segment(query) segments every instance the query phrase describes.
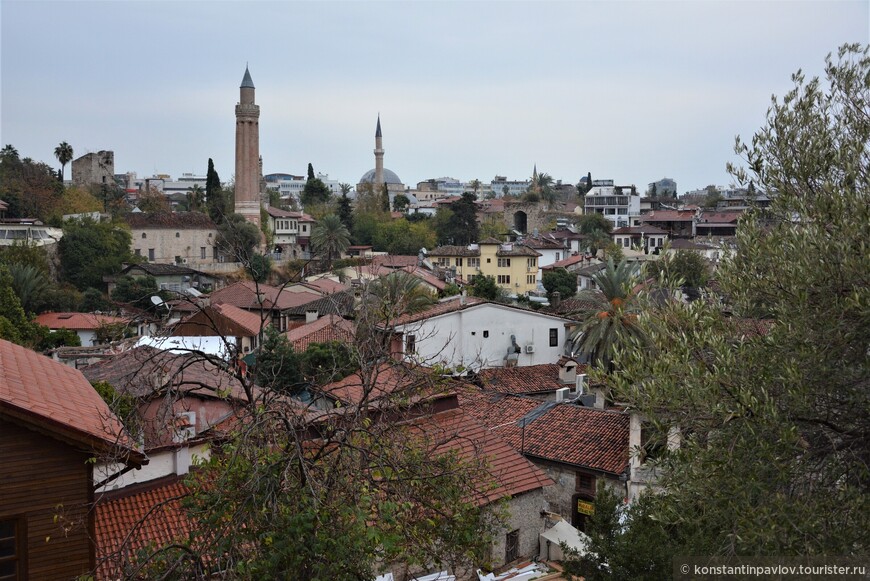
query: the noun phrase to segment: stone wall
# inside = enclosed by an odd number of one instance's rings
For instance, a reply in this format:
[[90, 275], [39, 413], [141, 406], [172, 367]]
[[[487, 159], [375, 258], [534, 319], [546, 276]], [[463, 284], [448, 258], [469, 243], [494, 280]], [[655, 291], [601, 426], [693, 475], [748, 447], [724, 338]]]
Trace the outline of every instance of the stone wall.
[[113, 151], [99, 151], [99, 152], [86, 154], [77, 159], [73, 160], [71, 166], [73, 184], [77, 186], [86, 186], [94, 184], [100, 185], [105, 184], [111, 186], [115, 186], [114, 177], [114, 156]]
[[[149, 262], [167, 264], [176, 264], [176, 257], [181, 258], [181, 263], [190, 266], [207, 264], [217, 262], [214, 258], [213, 246], [217, 233], [217, 229], [195, 228], [176, 229], [172, 228], [135, 228], [131, 228], [133, 253], [149, 258]], [[154, 253], [153, 259], [148, 251], [153, 249]], [[205, 247], [205, 258], [202, 258], [202, 251]]]
[[490, 566], [497, 568], [505, 564], [506, 535], [512, 531], [519, 530], [519, 557], [525, 559], [529, 559], [538, 554], [539, 546], [539, 535], [543, 531], [544, 519], [540, 514], [546, 508], [545, 501], [545, 489], [537, 489], [515, 497], [507, 502], [508, 517], [502, 531], [496, 534], [491, 550]]

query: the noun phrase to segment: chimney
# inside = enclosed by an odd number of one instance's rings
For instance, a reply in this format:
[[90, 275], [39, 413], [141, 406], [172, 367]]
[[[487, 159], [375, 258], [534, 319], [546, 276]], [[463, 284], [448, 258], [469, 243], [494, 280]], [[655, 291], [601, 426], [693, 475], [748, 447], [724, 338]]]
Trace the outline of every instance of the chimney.
[[554, 291], [551, 296], [550, 303], [551, 301], [551, 307], [555, 309], [559, 307], [561, 300], [561, 293], [558, 291]]
[[574, 385], [577, 379], [576, 373], [577, 363], [572, 359], [565, 357], [559, 361], [559, 375], [560, 383], [568, 385]]
[[586, 390], [586, 386], [587, 374], [583, 373], [585, 374], [580, 374], [576, 375], [576, 390], [579, 394], [583, 394]]
[[467, 290], [463, 289], [460, 294], [459, 297], [459, 301], [460, 305], [465, 305], [466, 303], [466, 291]]
[[305, 310], [305, 323], [308, 324], [317, 321], [319, 313], [317, 310]]
[[189, 446], [184, 445], [175, 449], [174, 453], [173, 462], [174, 466], [173, 467], [176, 475], [183, 475], [189, 472], [191, 461], [191, 456]]

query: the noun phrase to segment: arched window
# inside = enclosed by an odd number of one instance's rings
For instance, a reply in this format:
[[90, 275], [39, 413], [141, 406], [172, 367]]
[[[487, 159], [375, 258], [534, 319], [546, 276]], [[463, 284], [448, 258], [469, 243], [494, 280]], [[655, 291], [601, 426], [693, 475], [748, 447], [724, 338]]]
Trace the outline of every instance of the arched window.
[[176, 232], [176, 238], [180, 238], [180, 232]]
[[147, 237], [145, 232], [143, 232], [141, 236], [142, 239], [145, 239]]

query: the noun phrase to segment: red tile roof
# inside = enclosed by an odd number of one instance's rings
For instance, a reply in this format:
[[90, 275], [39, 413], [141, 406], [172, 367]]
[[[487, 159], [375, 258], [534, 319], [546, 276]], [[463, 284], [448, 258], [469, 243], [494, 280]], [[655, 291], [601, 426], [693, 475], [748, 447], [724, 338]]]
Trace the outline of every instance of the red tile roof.
[[394, 363], [384, 363], [377, 367], [369, 369], [364, 373], [355, 373], [341, 380], [328, 384], [320, 389], [326, 394], [347, 404], [356, 405], [386, 400], [391, 396], [400, 394], [404, 397], [411, 397], [421, 395], [429, 396], [447, 389], [450, 385], [441, 383], [439, 377], [433, 375], [429, 369], [421, 367], [416, 368]]
[[89, 381], [104, 381], [110, 383], [118, 392], [138, 397], [152, 397], [163, 394], [166, 390], [170, 390], [196, 394], [202, 397], [219, 398], [229, 397], [246, 401], [246, 394], [240, 382], [227, 371], [195, 354], [176, 354], [146, 346], [141, 346], [119, 354], [84, 368], [82, 372]]
[[285, 334], [287, 338], [297, 353], [305, 351], [310, 343], [322, 343], [332, 341], [337, 341], [350, 344], [354, 339], [354, 326], [352, 322], [336, 315], [327, 315], [319, 318], [315, 321], [292, 329]]
[[473, 257], [480, 256], [480, 252], [479, 248], [469, 248], [466, 246], [452, 246], [448, 245], [446, 246], [441, 246], [428, 251], [428, 256], [446, 256], [453, 257], [457, 256], [464, 257]]
[[549, 270], [559, 268], [566, 268], [585, 261], [586, 256], [577, 254], [579, 255], [569, 257], [556, 262], [552, 264], [541, 267], [541, 270]]
[[197, 212], [138, 212], [129, 214], [124, 218], [131, 228], [138, 229], [154, 228], [177, 229], [183, 229], [187, 228], [198, 229], [216, 229], [215, 225], [208, 215]]
[[132, 456], [135, 463], [142, 463], [145, 459], [136, 449], [136, 445], [128, 436], [121, 423], [79, 370], [63, 365], [35, 352], [4, 340], [0, 340], [0, 413], [46, 430], [62, 439], [85, 445], [97, 451], [124, 452]]
[[680, 222], [682, 221], [689, 222], [693, 221], [695, 214], [695, 210], [655, 210], [646, 215], [641, 216], [640, 220], [647, 223], [656, 222]]
[[304, 285], [303, 286], [311, 288], [316, 292], [327, 294], [349, 290], [349, 286], [332, 280], [327, 278], [322, 278], [300, 284]]
[[397, 318], [392, 324], [395, 325], [402, 325], [435, 317], [445, 314], [458, 311], [478, 305], [487, 303], [486, 300], [474, 297], [466, 297], [463, 302], [459, 296], [443, 300], [420, 312], [404, 314]]
[[[228, 303], [240, 308], [250, 310], [273, 309], [281, 310], [301, 305], [320, 298], [318, 294], [306, 292], [287, 292], [280, 288], [265, 284], [257, 284], [251, 281], [241, 281], [211, 293], [209, 297], [211, 304]], [[257, 296], [258, 292], [262, 294], [262, 303]]]
[[[593, 409], [569, 403], [542, 402], [526, 397], [491, 395], [473, 392], [460, 394], [463, 408], [483, 421], [514, 447], [526, 455], [620, 475], [628, 466], [629, 454], [629, 414], [618, 411]], [[523, 430], [521, 419], [535, 410], [537, 417], [528, 419]]]
[[646, 224], [638, 226], [623, 227], [613, 230], [611, 234], [616, 235], [634, 234], [639, 235], [643, 234], [648, 235], [660, 235], [667, 234], [667, 231], [657, 227]]
[[429, 442], [434, 452], [454, 453], [467, 462], [480, 462], [482, 471], [476, 484], [478, 504], [482, 505], [504, 498], [508, 498], [555, 484], [541, 469], [526, 459], [501, 438], [464, 410], [458, 408], [422, 417], [409, 423], [405, 429]]
[[104, 325], [120, 323], [121, 324], [126, 324], [130, 322], [124, 318], [87, 313], [44, 313], [36, 317], [35, 321], [40, 325], [53, 329], [88, 330], [95, 330]]
[[[525, 394], [549, 392], [565, 387], [574, 388], [574, 384], [563, 384], [559, 377], [559, 364], [542, 364], [538, 365], [508, 368], [493, 368], [481, 370], [479, 376], [483, 389], [508, 394]], [[580, 365], [577, 372], [582, 373], [586, 366]]]
[[271, 324], [268, 316], [264, 322], [260, 314], [239, 308], [229, 303], [220, 303], [206, 306], [176, 324], [172, 331], [174, 336], [205, 336], [252, 337], [258, 335], [262, 329]]
[[107, 493], [98, 499], [95, 509], [95, 522], [97, 561], [96, 577], [99, 581], [122, 578], [120, 566], [137, 560], [137, 551], [150, 547], [162, 547], [174, 541], [185, 541], [192, 529], [181, 501], [190, 491], [177, 476], [173, 476]]

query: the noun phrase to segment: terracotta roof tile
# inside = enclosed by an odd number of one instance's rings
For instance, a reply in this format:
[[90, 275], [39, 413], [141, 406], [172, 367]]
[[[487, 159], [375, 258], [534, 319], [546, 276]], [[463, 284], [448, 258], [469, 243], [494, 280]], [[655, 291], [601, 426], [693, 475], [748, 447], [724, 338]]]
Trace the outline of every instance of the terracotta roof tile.
[[648, 214], [640, 217], [641, 222], [651, 223], [656, 222], [692, 222], [696, 214], [694, 210], [657, 210], [651, 212]]
[[[250, 310], [273, 309], [283, 310], [301, 305], [320, 298], [318, 294], [306, 292], [286, 292], [282, 288], [264, 284], [257, 284], [251, 281], [241, 281], [211, 293], [209, 299], [212, 304], [229, 303], [240, 308]], [[262, 294], [262, 304], [257, 296], [258, 292]]]
[[203, 229], [216, 229], [214, 222], [205, 214], [197, 212], [138, 212], [129, 214], [124, 218], [131, 228], [139, 229], [152, 228], [165, 228], [169, 229], [174, 228], [182, 229], [186, 228]]
[[422, 417], [410, 423], [408, 428], [420, 433], [432, 443], [434, 452], [456, 453], [466, 461], [482, 461], [484, 473], [480, 475], [477, 502], [482, 505], [504, 498], [515, 496], [555, 484], [544, 472], [526, 459], [505, 441], [464, 410], [458, 408]]
[[435, 317], [445, 314], [458, 311], [479, 305], [487, 303], [486, 300], [474, 297], [466, 297], [463, 303], [460, 297], [452, 297], [447, 300], [443, 300], [420, 312], [406, 314], [399, 317], [393, 322], [393, 325], [402, 325]]
[[316, 292], [319, 292], [325, 294], [330, 294], [349, 290], [349, 286], [332, 280], [327, 278], [322, 278], [302, 283], [303, 286], [311, 288]]
[[0, 340], [0, 412], [41, 427], [59, 435], [64, 439], [86, 444], [97, 450], [112, 450], [116, 445], [132, 451], [136, 446], [126, 433], [121, 423], [79, 370], [63, 365], [35, 352], [4, 340]]
[[269, 316], [264, 322], [259, 313], [241, 309], [229, 303], [219, 303], [206, 306], [196, 311], [190, 316], [176, 324], [172, 331], [172, 335], [179, 336], [207, 336], [250, 337], [258, 335], [262, 329], [271, 324]]
[[118, 392], [138, 397], [147, 397], [156, 395], [167, 389], [189, 393], [194, 393], [203, 397], [222, 398], [226, 396], [241, 400], [246, 399], [246, 394], [240, 382], [227, 371], [195, 354], [175, 354], [147, 346], [140, 346], [84, 368], [82, 372], [89, 381], [105, 381], [112, 385]]
[[[469, 392], [460, 394], [463, 408], [483, 421], [518, 450], [522, 450], [525, 455], [580, 466], [613, 474], [620, 474], [628, 467], [629, 453], [629, 414], [622, 412], [589, 408], [569, 403], [542, 402], [530, 398]], [[535, 419], [529, 419], [522, 429], [522, 418], [535, 411]]]
[[[352, 292], [339, 292], [316, 298], [315, 300], [307, 301], [297, 306], [292, 307], [285, 310], [286, 314], [291, 315], [303, 315], [309, 311], [317, 311], [320, 316], [331, 314], [336, 314], [342, 316], [350, 316], [354, 313], [355, 300]], [[309, 293], [297, 293], [300, 294], [311, 294]]]
[[354, 338], [354, 326], [352, 322], [336, 315], [328, 315], [321, 317], [314, 322], [297, 327], [287, 332], [286, 336], [297, 353], [305, 351], [310, 343], [323, 343], [331, 341], [337, 341], [350, 344]]
[[35, 322], [50, 329], [91, 330], [95, 330], [103, 325], [120, 323], [123, 324], [129, 324], [128, 320], [118, 317], [86, 313], [44, 313], [36, 317]]
[[428, 256], [448, 256], [452, 257], [456, 256], [467, 257], [465, 256], [472, 257], [480, 256], [480, 252], [479, 248], [469, 248], [465, 246], [449, 246], [441, 246], [428, 251]]
[[101, 581], [122, 578], [118, 565], [136, 560], [137, 552], [149, 546], [160, 547], [175, 541], [185, 541], [191, 532], [191, 526], [180, 500], [189, 494], [189, 490], [178, 477], [173, 477], [113, 491], [99, 498], [95, 508], [95, 521], [97, 564], [96, 578]]
[[[538, 365], [508, 368], [503, 367], [480, 370], [479, 376], [483, 389], [507, 394], [525, 394], [549, 392], [565, 387], [574, 388], [574, 384], [563, 384], [559, 377], [559, 364], [542, 364]], [[586, 368], [582, 364], [579, 368]], [[578, 368], [579, 373], [584, 372]]]

